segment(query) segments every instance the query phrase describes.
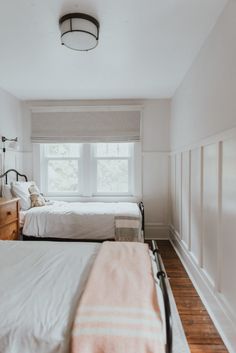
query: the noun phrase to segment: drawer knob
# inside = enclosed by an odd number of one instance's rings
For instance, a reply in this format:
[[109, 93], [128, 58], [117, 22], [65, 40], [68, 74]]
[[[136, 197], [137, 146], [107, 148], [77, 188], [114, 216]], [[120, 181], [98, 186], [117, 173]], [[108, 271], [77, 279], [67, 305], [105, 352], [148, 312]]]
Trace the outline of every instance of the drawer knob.
[[10, 216], [12, 214], [11, 211], [8, 211], [7, 214], [7, 216]]

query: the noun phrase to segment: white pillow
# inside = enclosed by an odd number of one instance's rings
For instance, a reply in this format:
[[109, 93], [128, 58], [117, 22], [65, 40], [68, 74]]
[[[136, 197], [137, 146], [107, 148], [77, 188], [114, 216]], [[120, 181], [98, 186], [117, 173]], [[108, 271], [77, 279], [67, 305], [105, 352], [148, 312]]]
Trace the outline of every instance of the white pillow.
[[13, 196], [12, 197], [11, 189], [10, 185], [6, 184], [5, 183], [2, 187], [2, 197], [6, 199], [7, 200], [11, 200]]
[[32, 181], [24, 182], [16, 181], [14, 182], [12, 182], [11, 188], [13, 196], [20, 198], [20, 201], [19, 201], [21, 209], [23, 210], [27, 210], [31, 207], [31, 203], [30, 194], [28, 189], [32, 184], [36, 184]]

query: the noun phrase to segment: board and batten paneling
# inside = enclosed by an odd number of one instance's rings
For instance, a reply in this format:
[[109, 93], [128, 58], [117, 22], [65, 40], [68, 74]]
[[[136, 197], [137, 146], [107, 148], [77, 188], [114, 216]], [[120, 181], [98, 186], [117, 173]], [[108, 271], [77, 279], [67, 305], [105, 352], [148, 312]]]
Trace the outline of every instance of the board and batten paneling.
[[235, 274], [236, 262], [236, 138], [223, 142], [222, 161], [222, 215], [221, 232], [222, 236], [221, 241], [221, 248], [222, 250], [220, 259], [221, 265], [221, 277], [220, 290], [224, 297], [229, 309], [233, 315], [236, 323], [236, 278]]
[[202, 239], [202, 166], [201, 168], [202, 160], [202, 148], [195, 148], [191, 150], [191, 164], [190, 168], [191, 182], [190, 195], [191, 193], [190, 208], [191, 215], [190, 220], [190, 235], [191, 233], [190, 240], [191, 244], [190, 247], [192, 255], [195, 261], [200, 265], [202, 264], [202, 259], [201, 255], [202, 255], [201, 249]]
[[182, 236], [181, 233], [181, 166], [182, 162], [181, 157], [181, 153], [177, 153], [179, 154], [176, 154], [175, 171], [175, 203], [174, 222], [174, 227], [177, 234], [180, 238]]
[[181, 164], [182, 168], [181, 189], [181, 222], [182, 238], [183, 242], [188, 249], [190, 246], [190, 227], [189, 229], [190, 223], [190, 170], [190, 151], [185, 151], [183, 152], [182, 153], [182, 162]]
[[169, 178], [170, 183], [169, 192], [169, 199], [170, 217], [170, 224], [174, 229], [175, 213], [175, 194], [176, 188], [175, 184], [176, 166], [176, 157], [177, 156], [174, 155], [170, 156], [169, 164], [171, 172]]
[[217, 143], [205, 146], [203, 152], [203, 248], [203, 261], [202, 266], [212, 283], [212, 285], [215, 285], [217, 276], [216, 269], [217, 271], [217, 253], [218, 221], [219, 214], [218, 211], [218, 196], [219, 184], [218, 176], [219, 178], [218, 161], [218, 150], [219, 148]]
[[[20, 171], [22, 171], [22, 169], [20, 168], [22, 160], [19, 152], [13, 150], [9, 150], [7, 147], [5, 153], [1, 153], [0, 151], [1, 156], [0, 161], [1, 159], [0, 170], [0, 174], [4, 172], [9, 169], [16, 169]], [[11, 174], [10, 177], [11, 179]]]
[[236, 265], [236, 128], [186, 148], [182, 151], [171, 152], [170, 161], [170, 226], [172, 242], [182, 258], [206, 305], [230, 352], [236, 352], [236, 283], [234, 272]]

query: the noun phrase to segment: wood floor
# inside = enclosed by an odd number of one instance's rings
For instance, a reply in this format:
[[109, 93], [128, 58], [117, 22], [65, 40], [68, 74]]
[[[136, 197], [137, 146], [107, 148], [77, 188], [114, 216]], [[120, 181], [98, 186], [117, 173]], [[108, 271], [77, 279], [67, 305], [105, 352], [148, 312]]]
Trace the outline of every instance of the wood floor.
[[191, 353], [226, 353], [228, 352], [214, 325], [207, 312], [185, 270], [174, 249], [169, 241], [161, 240], [157, 242], [173, 292], [180, 316], [190, 348]]

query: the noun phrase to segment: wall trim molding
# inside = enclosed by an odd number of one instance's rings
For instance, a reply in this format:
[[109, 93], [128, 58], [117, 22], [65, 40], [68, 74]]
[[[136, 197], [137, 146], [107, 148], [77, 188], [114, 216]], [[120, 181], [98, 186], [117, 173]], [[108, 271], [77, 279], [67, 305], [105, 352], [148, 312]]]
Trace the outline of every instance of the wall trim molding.
[[142, 155], [151, 154], [165, 154], [169, 155], [170, 151], [166, 150], [143, 150], [142, 153]]
[[199, 266], [191, 255], [191, 254], [188, 250], [184, 245], [182, 241], [177, 235], [174, 229], [170, 226], [169, 238], [172, 244], [195, 287], [206, 308], [230, 353], [236, 353], [235, 346], [236, 348], [236, 320], [233, 315], [221, 296], [221, 294], [216, 291], [211, 283], [208, 279], [203, 270]]
[[176, 154], [176, 153], [185, 151], [190, 150], [211, 144], [217, 143], [231, 139], [236, 137], [236, 126], [218, 133], [216, 133], [214, 134], [201, 139], [193, 143], [188, 144], [178, 147], [172, 149], [170, 153], [170, 155]]

